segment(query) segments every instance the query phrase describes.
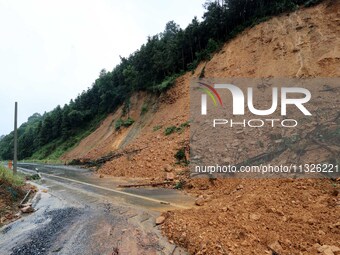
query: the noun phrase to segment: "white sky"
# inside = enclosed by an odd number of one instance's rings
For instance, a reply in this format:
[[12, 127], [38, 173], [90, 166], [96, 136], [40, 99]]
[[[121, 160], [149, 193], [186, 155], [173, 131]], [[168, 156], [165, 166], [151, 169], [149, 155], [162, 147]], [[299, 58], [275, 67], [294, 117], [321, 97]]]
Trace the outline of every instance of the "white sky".
[[173, 20], [183, 28], [187, 26], [195, 16], [201, 18], [204, 11], [202, 5], [206, 0], [72, 0], [0, 0], [0, 135], [10, 133], [13, 129], [13, 122], [14, 102], [18, 100], [19, 110], [19, 125], [26, 121], [29, 116], [36, 112], [42, 113], [54, 109], [58, 104], [62, 106], [91, 85], [97, 77], [102, 68], [112, 70], [119, 62], [119, 55], [127, 57], [145, 43], [148, 35], [153, 35], [164, 30], [166, 22]]

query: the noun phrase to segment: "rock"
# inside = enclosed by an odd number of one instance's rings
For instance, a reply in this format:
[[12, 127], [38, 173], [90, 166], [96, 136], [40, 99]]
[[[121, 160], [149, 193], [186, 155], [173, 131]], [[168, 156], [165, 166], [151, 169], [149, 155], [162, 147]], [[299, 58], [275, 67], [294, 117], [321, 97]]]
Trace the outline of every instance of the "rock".
[[184, 171], [182, 169], [178, 168], [176, 170], [175, 168], [175, 173], [178, 175], [183, 174]]
[[203, 206], [205, 202], [204, 198], [202, 197], [200, 197], [195, 200], [195, 204], [198, 206]]
[[231, 162], [232, 161], [231, 158], [225, 158], [224, 157], [223, 162], [225, 165], [229, 165]]
[[19, 205], [20, 208], [29, 207], [27, 206], [32, 206], [32, 203], [27, 203]]
[[322, 252], [322, 255], [334, 255], [334, 254], [330, 248], [328, 248]]
[[324, 255], [335, 255], [340, 254], [340, 248], [335, 246], [323, 245], [321, 246], [317, 249], [319, 253], [322, 253]]
[[101, 174], [100, 173], [99, 178], [103, 178], [105, 177]]
[[324, 231], [320, 230], [318, 232], [319, 235], [325, 235], [326, 233]]
[[213, 197], [212, 195], [206, 195], [208, 196], [204, 196], [204, 201], [207, 202], [211, 201]]
[[237, 190], [241, 190], [245, 187], [241, 184], [237, 186], [236, 189]]
[[281, 251], [282, 251], [282, 247], [278, 241], [276, 241], [274, 242], [269, 244], [268, 246], [271, 250], [277, 252], [277, 253]]
[[158, 218], [157, 216], [155, 223], [157, 224], [155, 225], [160, 225], [164, 223], [166, 218], [164, 216], [160, 216]]
[[284, 212], [280, 210], [277, 210], [276, 213], [280, 216], [285, 216]]
[[171, 181], [173, 181], [175, 177], [173, 173], [169, 172], [171, 173], [167, 173], [166, 176], [166, 180]]
[[336, 246], [330, 246], [330, 247], [332, 251], [335, 255], [340, 255], [340, 248]]
[[261, 215], [256, 213], [253, 213], [249, 215], [249, 218], [252, 220], [256, 221], [260, 219], [261, 217]]
[[334, 223], [336, 224], [329, 225], [329, 228], [333, 229], [334, 228], [339, 228], [340, 226], [340, 221], [338, 222]]
[[337, 190], [333, 190], [332, 192], [332, 196], [338, 196], [339, 195], [339, 191]]
[[322, 246], [318, 243], [315, 243], [313, 246], [314, 248], [318, 249]]
[[292, 51], [294, 53], [299, 52], [301, 50], [297, 48], [293, 48]]
[[166, 172], [171, 172], [173, 169], [174, 168], [170, 165], [166, 165], [165, 164], [164, 169]]
[[34, 208], [33, 210], [32, 206], [27, 206], [22, 208], [21, 207], [21, 212], [24, 213], [29, 213], [34, 212]]
[[226, 212], [230, 210], [230, 208], [228, 207], [224, 207], [220, 210], [223, 212]]

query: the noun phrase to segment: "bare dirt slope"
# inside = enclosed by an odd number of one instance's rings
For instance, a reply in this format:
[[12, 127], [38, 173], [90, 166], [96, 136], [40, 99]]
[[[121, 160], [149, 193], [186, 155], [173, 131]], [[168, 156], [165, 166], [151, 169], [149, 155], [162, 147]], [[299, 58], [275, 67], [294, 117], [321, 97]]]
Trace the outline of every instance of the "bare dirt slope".
[[[129, 115], [135, 121], [134, 124], [126, 128], [122, 127], [119, 131], [115, 131], [115, 123], [122, 115], [123, 107], [119, 108], [114, 114], [108, 116], [97, 130], [85, 139], [75, 148], [61, 157], [65, 160], [78, 159], [94, 159], [106, 155], [111, 152], [127, 152], [124, 156], [107, 163], [101, 168], [100, 173], [111, 174], [118, 176], [163, 178], [163, 167], [175, 162], [175, 154], [183, 145], [188, 140], [189, 130], [187, 125], [189, 108], [188, 96], [188, 81], [191, 75], [187, 74], [185, 76], [178, 78], [174, 87], [157, 98], [143, 94], [137, 94], [132, 97]], [[176, 126], [177, 130], [169, 135], [165, 135], [165, 129]], [[139, 153], [128, 153], [136, 151]], [[125, 115], [123, 119], [128, 118]]]
[[[141, 114], [142, 105], [149, 107], [152, 106], [145, 103], [153, 104], [154, 100], [152, 96], [148, 96], [143, 93], [139, 93], [130, 98], [129, 113], [122, 116], [124, 106], [119, 107], [115, 113], [111, 114], [100, 124], [99, 128], [84, 139], [73, 149], [62, 156], [62, 160], [81, 159], [96, 159], [120, 148], [131, 141], [135, 136], [139, 134], [139, 131], [142, 127], [145, 121], [150, 114]], [[118, 119], [126, 119], [129, 117], [137, 121], [135, 123], [131, 128], [123, 128], [116, 130], [115, 124]]]
[[[136, 103], [135, 114], [136, 122], [130, 127], [119, 132], [113, 132], [109, 124], [121, 114], [121, 109], [105, 121], [98, 131], [100, 135], [86, 138], [68, 157], [98, 157], [117, 149], [125, 154], [105, 164], [99, 171], [109, 175], [163, 179], [166, 174], [165, 170], [174, 172], [178, 179], [183, 179], [185, 167], [177, 164], [174, 156], [179, 149], [188, 147], [189, 129], [184, 124], [189, 118], [189, 89], [190, 78], [199, 76], [205, 65], [205, 77], [340, 77], [340, 5], [339, 1], [329, 1], [315, 7], [280, 16], [247, 30], [225, 45], [209, 62], [200, 64], [194, 74], [188, 73], [177, 79], [176, 84], [156, 101], [149, 99], [151, 103], [146, 118], [139, 114], [145, 98]], [[204, 200], [203, 206], [190, 210], [177, 211], [166, 214], [167, 219], [163, 227], [164, 232], [173, 241], [188, 248], [191, 254], [319, 254], [339, 254], [333, 246], [340, 247], [340, 228], [339, 183], [329, 180], [234, 180], [211, 181], [203, 180], [187, 180], [186, 188]], [[327, 110], [327, 114], [321, 113], [313, 122], [303, 124], [300, 131], [301, 139], [295, 146], [288, 149], [278, 158], [274, 159], [272, 163], [314, 159], [321, 160], [339, 160], [339, 137], [336, 130], [339, 130], [339, 88], [332, 88], [326, 92], [319, 93], [322, 104], [313, 106]], [[262, 152], [266, 152], [275, 146], [275, 140], [265, 132], [253, 134], [253, 139], [231, 133], [230, 137], [232, 145], [228, 150], [231, 163], [238, 163]], [[325, 133], [333, 135], [326, 145], [315, 144], [302, 134], [307, 133], [313, 138], [313, 130], [320, 126], [320, 120], [327, 125], [321, 128]], [[133, 132], [133, 139], [127, 139], [123, 146], [115, 146], [121, 135], [126, 137], [129, 132]], [[169, 135], [165, 135], [165, 128], [176, 126], [176, 131]], [[289, 139], [291, 133], [278, 134]], [[91, 150], [87, 149], [85, 141], [91, 144]], [[256, 144], [261, 139], [262, 145]]]

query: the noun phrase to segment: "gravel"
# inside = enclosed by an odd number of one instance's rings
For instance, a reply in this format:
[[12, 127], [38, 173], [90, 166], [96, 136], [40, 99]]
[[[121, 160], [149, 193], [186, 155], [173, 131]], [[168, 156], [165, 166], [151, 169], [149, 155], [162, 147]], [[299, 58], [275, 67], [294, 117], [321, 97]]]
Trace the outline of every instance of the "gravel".
[[61, 234], [64, 229], [71, 225], [75, 218], [82, 214], [81, 210], [73, 208], [65, 208], [51, 211], [46, 213], [46, 216], [51, 219], [45, 226], [36, 230], [32, 232], [28, 241], [12, 249], [11, 255], [41, 255], [48, 254], [49, 250], [53, 243], [57, 238], [59, 234]]

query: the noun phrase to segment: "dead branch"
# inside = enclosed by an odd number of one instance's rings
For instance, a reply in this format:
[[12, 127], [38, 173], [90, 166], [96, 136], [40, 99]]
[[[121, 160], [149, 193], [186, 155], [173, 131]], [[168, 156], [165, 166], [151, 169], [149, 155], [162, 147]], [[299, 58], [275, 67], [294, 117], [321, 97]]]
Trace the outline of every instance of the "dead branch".
[[26, 194], [23, 200], [20, 202], [20, 206], [25, 202], [31, 192], [31, 188]]
[[168, 182], [151, 183], [137, 184], [129, 184], [123, 185], [125, 184], [118, 185], [119, 188], [123, 188], [138, 187], [143, 187], [150, 186], [154, 187], [159, 186], [170, 184], [173, 183], [168, 181]]

